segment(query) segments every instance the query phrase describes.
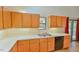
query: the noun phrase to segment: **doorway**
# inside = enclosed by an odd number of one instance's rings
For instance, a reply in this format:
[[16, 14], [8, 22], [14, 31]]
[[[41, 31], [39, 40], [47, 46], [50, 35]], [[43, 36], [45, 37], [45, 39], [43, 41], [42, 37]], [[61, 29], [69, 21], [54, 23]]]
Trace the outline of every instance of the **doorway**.
[[71, 37], [71, 41], [76, 41], [76, 31], [77, 21], [75, 20], [69, 20], [69, 33]]

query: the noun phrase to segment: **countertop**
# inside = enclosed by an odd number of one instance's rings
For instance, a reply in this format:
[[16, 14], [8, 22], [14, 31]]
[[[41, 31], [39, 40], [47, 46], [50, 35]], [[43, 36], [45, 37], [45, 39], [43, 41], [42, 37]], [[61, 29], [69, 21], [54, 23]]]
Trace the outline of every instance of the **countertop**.
[[[10, 51], [10, 50], [14, 44], [15, 44], [17, 40], [29, 40], [37, 38], [45, 38], [52, 37], [63, 36], [68, 35], [70, 34], [61, 33], [57, 34], [59, 33], [53, 33], [55, 34], [51, 34], [51, 36], [40, 36], [36, 34], [32, 35], [21, 35], [23, 34], [14, 36], [10, 34], [10, 37], [9, 35], [5, 37], [3, 36], [4, 37], [0, 37], [0, 52], [6, 52]], [[1, 34], [0, 33], [0, 35], [1, 35]]]

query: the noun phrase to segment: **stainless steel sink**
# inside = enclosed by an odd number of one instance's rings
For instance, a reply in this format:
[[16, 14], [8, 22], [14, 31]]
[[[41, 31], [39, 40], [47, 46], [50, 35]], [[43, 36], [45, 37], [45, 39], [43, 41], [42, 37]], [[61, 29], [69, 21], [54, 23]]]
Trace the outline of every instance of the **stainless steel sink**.
[[47, 36], [51, 36], [51, 34], [43, 33], [45, 34], [36, 34], [39, 36], [43, 36], [43, 37]]

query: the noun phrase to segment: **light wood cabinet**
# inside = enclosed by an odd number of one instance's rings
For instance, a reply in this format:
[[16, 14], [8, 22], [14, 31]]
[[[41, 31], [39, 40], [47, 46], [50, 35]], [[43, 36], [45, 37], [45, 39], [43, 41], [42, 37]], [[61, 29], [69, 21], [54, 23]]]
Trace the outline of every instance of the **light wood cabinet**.
[[40, 25], [40, 15], [36, 14], [32, 14], [32, 18], [31, 23], [32, 28], [38, 28]]
[[3, 7], [0, 7], [0, 29], [3, 29], [3, 22], [2, 15], [2, 11]]
[[39, 45], [39, 39], [34, 39], [30, 40], [30, 52], [39, 52], [39, 48], [40, 50]]
[[22, 13], [14, 12], [12, 12], [12, 27], [15, 28], [21, 28], [22, 26]]
[[57, 21], [56, 16], [52, 16], [51, 18], [52, 18], [50, 22], [51, 22], [51, 27], [57, 27]]
[[55, 38], [48, 38], [48, 51], [54, 51], [55, 49]]
[[63, 23], [62, 25], [62, 17], [61, 16], [57, 16], [57, 27], [62, 27]]
[[63, 48], [69, 48], [70, 46], [70, 36], [64, 36]]
[[49, 16], [48, 19], [48, 24], [49, 28], [60, 28], [65, 27], [66, 23], [66, 21], [67, 17], [65, 16]]
[[65, 27], [66, 26], [66, 22], [67, 18], [66, 16], [62, 16], [62, 25], [63, 23], [62, 27]]
[[31, 28], [31, 14], [23, 13], [22, 15], [23, 19], [22, 20], [23, 24], [22, 22], [23, 26], [22, 24], [23, 28]]
[[11, 12], [7, 10], [4, 8], [3, 9], [3, 20], [4, 28], [11, 28], [11, 24], [12, 26], [11, 21]]
[[19, 40], [18, 43], [18, 45], [17, 49], [18, 47], [18, 52], [29, 52], [30, 48], [29, 50], [29, 40]]
[[12, 47], [10, 51], [13, 52], [18, 52], [18, 48], [16, 47], [18, 47], [17, 42], [16, 42], [13, 47]]
[[57, 27], [57, 21], [56, 16], [49, 16], [48, 19], [48, 24], [49, 28], [53, 28], [52, 27], [54, 28]]
[[47, 52], [48, 50], [48, 46], [47, 39], [45, 38], [41, 38], [40, 41], [40, 52]]

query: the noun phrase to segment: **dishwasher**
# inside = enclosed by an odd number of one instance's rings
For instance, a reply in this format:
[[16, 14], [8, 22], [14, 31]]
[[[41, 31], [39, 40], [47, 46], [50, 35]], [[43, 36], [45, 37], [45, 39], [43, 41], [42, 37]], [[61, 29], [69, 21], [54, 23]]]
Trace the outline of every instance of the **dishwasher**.
[[63, 48], [63, 46], [64, 36], [58, 36], [60, 37], [55, 37], [55, 50], [58, 50]]

